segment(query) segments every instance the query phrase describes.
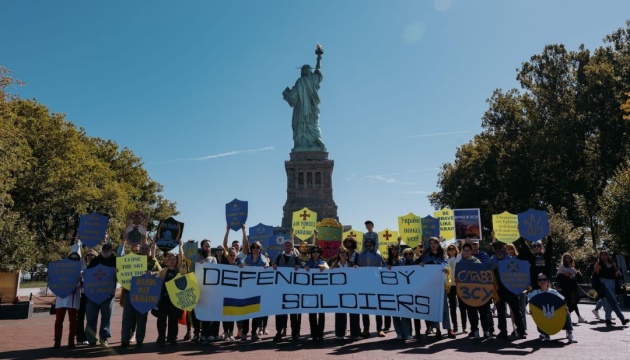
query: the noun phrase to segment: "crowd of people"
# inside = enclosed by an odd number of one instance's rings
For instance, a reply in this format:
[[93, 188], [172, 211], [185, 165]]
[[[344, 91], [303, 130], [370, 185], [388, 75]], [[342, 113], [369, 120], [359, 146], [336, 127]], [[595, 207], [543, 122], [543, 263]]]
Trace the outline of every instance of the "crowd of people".
[[[528, 299], [542, 292], [547, 292], [563, 298], [568, 307], [564, 329], [569, 343], [577, 342], [573, 334], [571, 313], [576, 312], [578, 323], [586, 323], [577, 306], [580, 297], [577, 279], [581, 276], [570, 253], [564, 254], [556, 272], [551, 259], [551, 238], [546, 240], [547, 252], [540, 241], [529, 244], [522, 239], [508, 245], [492, 239], [493, 256], [480, 249], [479, 239], [467, 239], [461, 243], [446, 242], [434, 237], [428, 238], [428, 246], [407, 247], [402, 244], [387, 246], [387, 255], [380, 254], [378, 236], [371, 221], [366, 221], [361, 253], [375, 254], [382, 260], [369, 266], [385, 267], [439, 265], [445, 274], [443, 316], [440, 322], [425, 321], [425, 332], [419, 319], [375, 315], [335, 313], [334, 339], [338, 341], [358, 341], [371, 336], [371, 318], [375, 319], [375, 335], [383, 338], [393, 325], [397, 340], [441, 339], [443, 329], [447, 338], [462, 336], [473, 338], [516, 340], [526, 338], [528, 333], [526, 317]], [[155, 258], [155, 249], [145, 242], [130, 247], [133, 253], [148, 256], [146, 273], [161, 278], [163, 282], [159, 304], [151, 313], [157, 317], [157, 346], [178, 345], [179, 323], [186, 319], [186, 332], [181, 341], [200, 343], [223, 341], [256, 342], [269, 333], [267, 316], [233, 322], [199, 321], [194, 310], [186, 315], [171, 302], [165, 284], [179, 273], [193, 271], [198, 264], [212, 263], [244, 267], [285, 267], [310, 271], [325, 271], [330, 268], [350, 268], [359, 266], [358, 242], [354, 237], [345, 237], [334, 258], [327, 261], [322, 258], [322, 249], [318, 246], [316, 230], [310, 242], [302, 241], [296, 249], [292, 229], [290, 238], [284, 241], [282, 253], [271, 259], [263, 253], [263, 246], [259, 241], [250, 244], [243, 224], [241, 244], [237, 239], [228, 245], [230, 227], [226, 228], [223, 244], [213, 249], [210, 240], [203, 240], [197, 252], [188, 262], [184, 261], [181, 240], [177, 251], [164, 252], [162, 265]], [[60, 348], [65, 314], [69, 320], [68, 348], [74, 348], [77, 344], [91, 346], [109, 346], [111, 318], [115, 303], [115, 292], [99, 303], [89, 300], [82, 291], [82, 280], [77, 278], [77, 286], [69, 296], [56, 298], [54, 338], [54, 348]], [[589, 269], [591, 282], [600, 299], [592, 313], [599, 319], [599, 308], [604, 307], [606, 325], [613, 326], [612, 312], [616, 314], [622, 325], [626, 325], [630, 320], [625, 318], [617, 301], [615, 288], [621, 275], [607, 250], [601, 250]], [[458, 296], [455, 276], [458, 264], [481, 263], [492, 265], [496, 279], [495, 294], [492, 300], [480, 306], [469, 306]], [[119, 302], [123, 309], [120, 343], [122, 347], [144, 346], [148, 313], [142, 313], [133, 308], [127, 291], [122, 289]], [[521, 294], [515, 295], [502, 284], [498, 267], [499, 262], [514, 258], [529, 261], [531, 286]], [[100, 265], [116, 268], [116, 257], [111, 243], [105, 243], [98, 252], [94, 249], [88, 249], [82, 258], [80, 248], [74, 248], [67, 258], [73, 261], [82, 261], [84, 269]], [[274, 343], [282, 342], [290, 329], [290, 342], [298, 343], [302, 337], [301, 314], [275, 315], [276, 332], [272, 339]], [[324, 340], [325, 313], [310, 313], [308, 317], [311, 341], [318, 343]], [[550, 335], [537, 328], [540, 341], [549, 341]], [[552, 275], [561, 289], [557, 292], [552, 286]], [[494, 312], [496, 313], [498, 332], [495, 336]], [[512, 332], [508, 331], [507, 318], [511, 318]]]

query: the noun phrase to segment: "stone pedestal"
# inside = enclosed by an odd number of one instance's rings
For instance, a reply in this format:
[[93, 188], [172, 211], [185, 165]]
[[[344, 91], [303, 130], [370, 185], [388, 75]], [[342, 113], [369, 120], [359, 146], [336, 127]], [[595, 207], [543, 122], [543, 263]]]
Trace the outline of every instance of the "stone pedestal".
[[290, 160], [285, 162], [285, 166], [287, 177], [287, 200], [283, 208], [282, 228], [290, 229], [291, 225], [293, 212], [306, 207], [317, 213], [317, 222], [325, 218], [332, 218], [338, 221], [337, 210], [337, 206], [333, 200], [332, 175], [334, 165], [334, 161], [328, 159], [328, 153], [319, 151], [315, 152], [298, 152], [292, 151], [290, 154]]

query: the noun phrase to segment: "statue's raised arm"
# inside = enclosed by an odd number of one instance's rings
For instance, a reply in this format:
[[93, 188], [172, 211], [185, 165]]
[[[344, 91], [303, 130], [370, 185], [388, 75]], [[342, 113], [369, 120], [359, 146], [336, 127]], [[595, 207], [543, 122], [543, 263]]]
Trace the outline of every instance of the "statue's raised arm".
[[323, 50], [318, 43], [315, 53], [317, 54], [317, 61], [314, 73], [310, 65], [305, 65], [301, 67], [301, 76], [296, 82], [293, 88], [286, 88], [283, 92], [283, 97], [293, 109], [292, 123], [294, 146], [293, 151], [327, 151], [322, 140], [319, 124], [319, 110], [318, 106], [320, 102], [318, 92], [323, 76], [321, 72], [321, 58], [323, 54]]

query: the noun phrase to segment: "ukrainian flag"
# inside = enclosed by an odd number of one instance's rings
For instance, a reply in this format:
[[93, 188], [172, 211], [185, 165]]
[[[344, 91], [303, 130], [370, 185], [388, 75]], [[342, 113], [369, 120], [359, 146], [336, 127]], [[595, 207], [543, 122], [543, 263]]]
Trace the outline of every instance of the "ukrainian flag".
[[245, 315], [258, 312], [260, 311], [260, 305], [261, 297], [259, 296], [252, 297], [243, 299], [229, 298], [224, 298], [223, 305], [223, 315]]

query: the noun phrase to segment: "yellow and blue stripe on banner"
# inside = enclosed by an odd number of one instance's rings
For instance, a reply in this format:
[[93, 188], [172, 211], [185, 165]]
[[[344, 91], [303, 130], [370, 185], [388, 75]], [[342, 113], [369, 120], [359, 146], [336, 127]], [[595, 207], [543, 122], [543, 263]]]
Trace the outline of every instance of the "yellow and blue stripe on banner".
[[253, 313], [260, 312], [260, 308], [261, 296], [255, 296], [248, 298], [243, 299], [229, 298], [224, 298], [223, 303], [223, 315], [244, 315]]

